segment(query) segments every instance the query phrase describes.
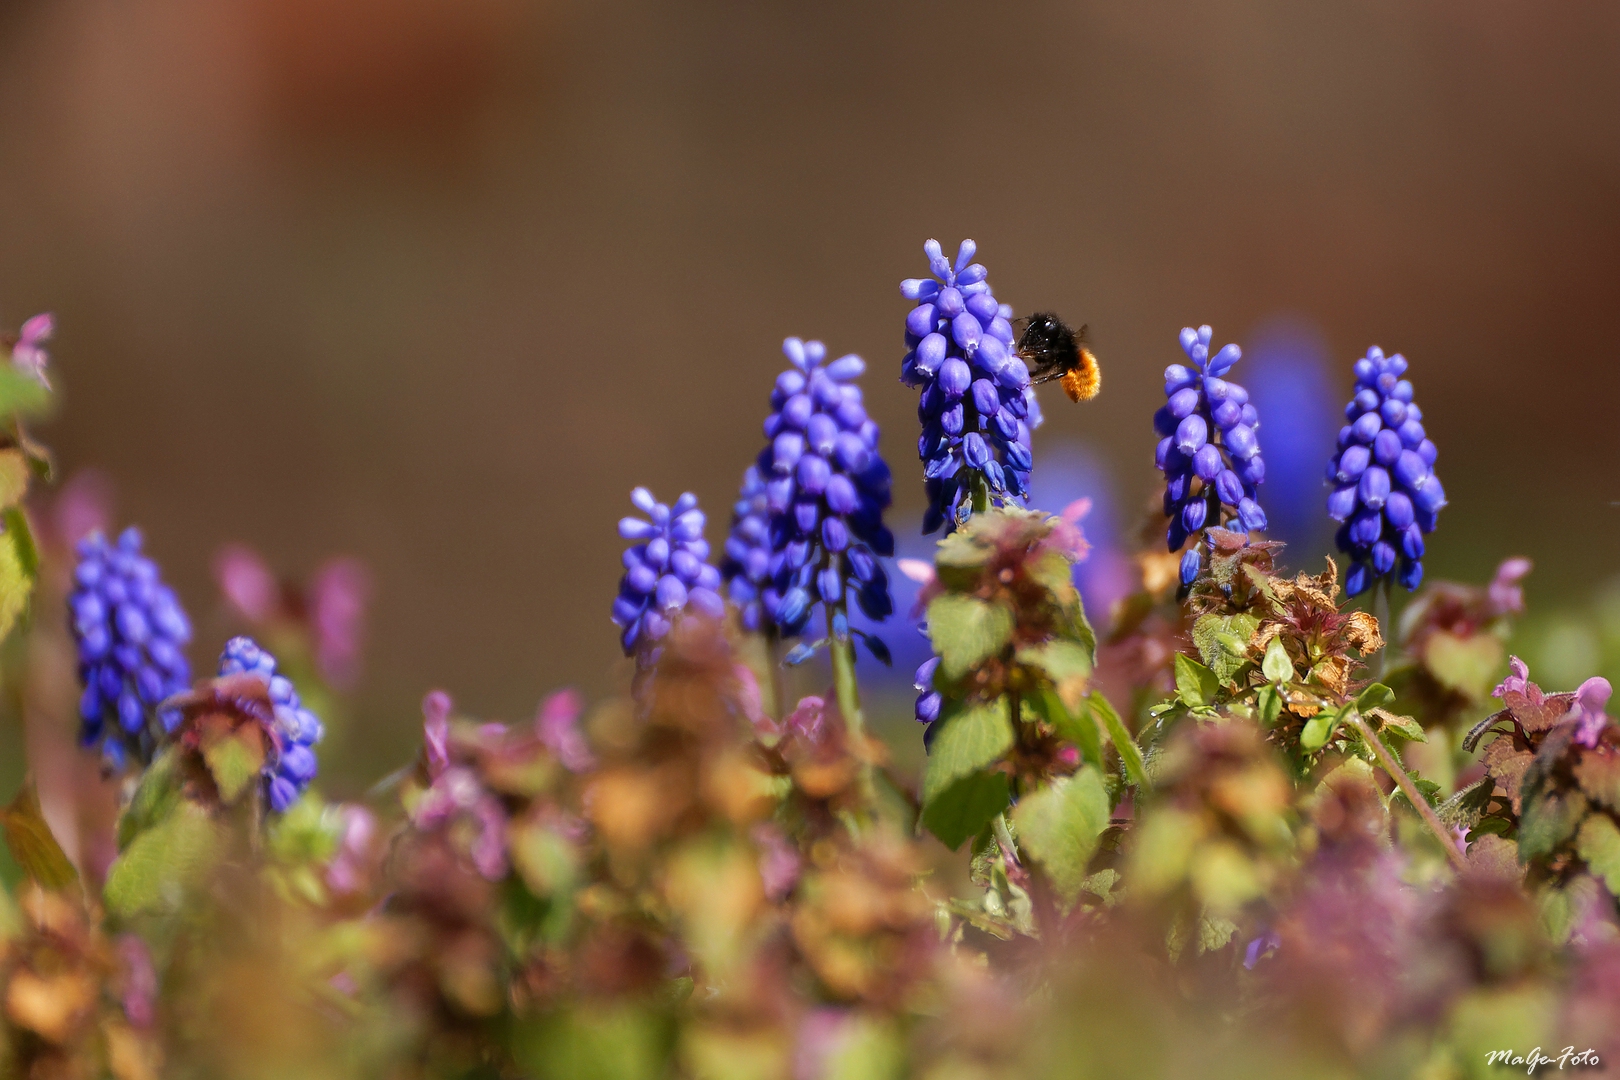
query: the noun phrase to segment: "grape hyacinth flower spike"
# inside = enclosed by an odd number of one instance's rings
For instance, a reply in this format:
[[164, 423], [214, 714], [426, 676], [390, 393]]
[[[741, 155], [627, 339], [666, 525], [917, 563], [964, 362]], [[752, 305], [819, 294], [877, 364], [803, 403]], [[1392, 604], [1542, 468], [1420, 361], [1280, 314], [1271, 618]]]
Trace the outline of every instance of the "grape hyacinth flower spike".
[[650, 663], [655, 657], [655, 645], [664, 638], [674, 620], [689, 608], [714, 619], [724, 615], [724, 603], [718, 592], [721, 583], [720, 572], [707, 562], [710, 549], [703, 536], [705, 520], [695, 495], [684, 492], [672, 507], [658, 502], [647, 488], [639, 487], [631, 492], [631, 502], [651, 520], [625, 516], [619, 523], [620, 537], [636, 542], [622, 555], [625, 571], [612, 610], [612, 620], [621, 630], [621, 644], [626, 654]]
[[727, 594], [738, 609], [741, 625], [750, 632], [772, 632], [776, 626], [771, 615], [779, 598], [771, 582], [772, 550], [770, 540], [770, 517], [765, 484], [756, 465], [750, 465], [745, 473], [738, 499], [734, 504], [732, 521], [719, 569]]
[[191, 625], [172, 589], [163, 583], [154, 561], [142, 554], [142, 534], [132, 526], [112, 545], [97, 531], [79, 541], [73, 588], [67, 600], [78, 654], [78, 673], [83, 690], [79, 705], [82, 745], [99, 747], [109, 770], [122, 771], [131, 755], [142, 764], [149, 763], [159, 741], [174, 730], [180, 719], [178, 711], [158, 707], [163, 700], [189, 687], [191, 672], [183, 650], [191, 637]]
[[[1242, 356], [1237, 344], [1228, 344], [1210, 356], [1211, 326], [1205, 326], [1181, 329], [1180, 342], [1192, 365], [1173, 364], [1165, 369], [1166, 404], [1154, 416], [1155, 429], [1161, 437], [1156, 450], [1156, 465], [1165, 475], [1164, 513], [1168, 516], [1167, 545], [1171, 553], [1183, 548], [1188, 538], [1235, 520], [1237, 528], [1244, 532], [1265, 530], [1268, 520], [1258, 501], [1257, 489], [1266, 474], [1257, 436], [1260, 421], [1244, 387], [1223, 377]], [[1195, 545], [1184, 554], [1179, 575], [1183, 586], [1190, 584], [1202, 568], [1202, 552]]]
[[1347, 595], [1357, 595], [1398, 568], [1397, 579], [1410, 591], [1421, 583], [1424, 536], [1435, 529], [1438, 512], [1446, 503], [1444, 490], [1432, 469], [1438, 452], [1422, 426], [1422, 411], [1413, 401], [1413, 384], [1402, 377], [1409, 364], [1401, 354], [1387, 356], [1375, 345], [1355, 364], [1356, 392], [1345, 411], [1347, 422], [1340, 431], [1337, 451], [1327, 468], [1328, 481], [1335, 486], [1327, 502], [1329, 516], [1342, 523], [1336, 538], [1338, 548], [1352, 560], [1344, 581]]
[[[763, 432], [770, 441], [758, 458], [769, 516], [770, 584], [762, 596], [782, 636], [802, 634], [816, 602], [825, 607], [834, 638], [849, 635], [846, 607], [851, 590], [861, 611], [872, 620], [886, 619], [894, 609], [887, 575], [878, 558], [893, 555], [894, 540], [882, 517], [891, 500], [891, 474], [878, 449], [880, 428], [867, 416], [856, 380], [865, 370], [864, 360], [852, 353], [829, 362], [822, 342], [787, 338], [782, 348], [791, 365], [778, 376]], [[862, 635], [879, 659], [888, 657], [887, 649], [874, 638]], [[790, 653], [789, 662], [803, 661], [813, 647], [801, 646]]]
[[973, 261], [977, 244], [964, 239], [953, 264], [944, 255], [938, 241], [930, 239], [924, 246], [933, 277], [902, 281], [902, 296], [917, 303], [905, 320], [905, 340], [908, 351], [902, 363], [901, 382], [920, 389], [918, 413], [922, 428], [918, 446], [929, 502], [923, 524], [924, 534], [955, 525], [959, 514], [970, 511], [975, 493], [983, 501], [1000, 504], [1026, 495], [1033, 463], [1029, 437], [1042, 418], [1025, 362], [1016, 354], [1011, 307], [997, 302], [987, 280], [987, 268]]
[[277, 673], [277, 659], [249, 637], [239, 636], [227, 642], [220, 658], [218, 676], [255, 675], [268, 685], [271, 714], [265, 726], [273, 749], [261, 769], [269, 806], [274, 812], [284, 813], [308, 787], [318, 770], [318, 762], [313, 748], [324, 736], [323, 725], [313, 713], [304, 707], [292, 681]]

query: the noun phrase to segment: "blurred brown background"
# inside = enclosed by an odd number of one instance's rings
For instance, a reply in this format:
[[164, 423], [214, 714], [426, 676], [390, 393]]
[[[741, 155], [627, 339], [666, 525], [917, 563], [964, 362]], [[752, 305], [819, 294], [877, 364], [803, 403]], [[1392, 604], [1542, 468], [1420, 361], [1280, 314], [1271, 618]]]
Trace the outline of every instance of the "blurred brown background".
[[895, 383], [904, 310], [896, 282], [924, 272], [922, 240], [976, 238], [998, 294], [1022, 311], [1049, 306], [1089, 323], [1105, 366], [1105, 395], [1084, 408], [1049, 399], [1041, 441], [1081, 437], [1111, 463], [1129, 502], [1152, 481], [1150, 417], [1179, 326], [1209, 321], [1224, 342], [1286, 312], [1320, 326], [1341, 379], [1370, 342], [1408, 354], [1452, 503], [1431, 546], [1430, 573], [1481, 576], [1505, 553], [1536, 555], [1532, 604], [1576, 594], [1613, 565], [1620, 280], [1620, 9], [1609, 3], [1061, 4], [398, 0], [11, 0], [1, 11], [0, 325], [53, 309], [63, 412], [44, 432], [65, 469], [102, 465], [199, 622], [199, 667], [228, 629], [207, 566], [222, 542], [249, 541], [292, 575], [339, 551], [364, 557], [378, 579], [369, 672], [358, 705], [376, 754], [405, 753], [422, 691], [443, 684], [470, 710], [515, 718], [564, 681], [605, 693], [620, 675], [608, 612], [621, 547], [612, 530], [633, 484], [700, 494], [718, 542], [788, 333], [868, 356], [868, 404], [886, 428], [901, 520], [920, 506], [911, 392]]

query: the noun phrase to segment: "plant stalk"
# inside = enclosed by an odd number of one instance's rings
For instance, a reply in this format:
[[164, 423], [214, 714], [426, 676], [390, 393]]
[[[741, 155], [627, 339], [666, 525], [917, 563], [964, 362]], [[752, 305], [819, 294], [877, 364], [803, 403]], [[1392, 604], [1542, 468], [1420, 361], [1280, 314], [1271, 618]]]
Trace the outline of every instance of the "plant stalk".
[[1393, 640], [1393, 630], [1390, 615], [1391, 608], [1387, 576], [1379, 576], [1375, 582], [1372, 603], [1372, 613], [1379, 626], [1380, 632], [1384, 640], [1384, 645], [1373, 659], [1369, 667], [1373, 681], [1382, 681], [1385, 665], [1385, 660]]
[[969, 482], [970, 486], [972, 511], [976, 513], [988, 512], [991, 508], [991, 496], [987, 478], [981, 470], [973, 470]]
[[767, 668], [769, 672], [769, 688], [772, 698], [767, 714], [777, 721], [783, 720], [790, 711], [787, 706], [785, 680], [780, 647], [780, 638], [774, 629], [768, 627], [763, 634]]
[[1359, 712], [1351, 709], [1349, 722], [1374, 753], [1383, 768], [1392, 778], [1441, 845], [1454, 869], [1461, 871], [1466, 870], [1468, 865], [1465, 856], [1458, 848], [1454, 837], [1419, 791], [1410, 777]]

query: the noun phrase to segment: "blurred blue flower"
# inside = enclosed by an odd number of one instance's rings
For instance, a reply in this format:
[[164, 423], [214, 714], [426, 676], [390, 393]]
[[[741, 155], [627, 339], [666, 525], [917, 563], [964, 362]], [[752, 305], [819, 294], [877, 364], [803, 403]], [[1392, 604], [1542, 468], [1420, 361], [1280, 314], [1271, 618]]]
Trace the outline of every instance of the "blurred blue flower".
[[931, 239], [923, 246], [933, 277], [902, 281], [902, 296], [917, 303], [904, 322], [907, 353], [902, 362], [901, 382], [921, 389], [918, 412], [922, 428], [918, 446], [929, 504], [923, 523], [925, 534], [953, 525], [975, 474], [982, 474], [996, 503], [1026, 494], [1033, 463], [1029, 435], [1042, 421], [1027, 367], [1015, 351], [1011, 307], [995, 301], [984, 265], [972, 262], [977, 246], [971, 239], [962, 241], [954, 264], [945, 257], [938, 242]]
[[73, 588], [68, 598], [71, 627], [77, 647], [79, 680], [83, 688], [79, 706], [82, 745], [99, 746], [107, 768], [122, 771], [131, 756], [143, 764], [149, 762], [158, 742], [180, 722], [177, 710], [156, 708], [163, 700], [189, 687], [191, 672], [183, 651], [191, 637], [191, 625], [174, 592], [162, 582], [156, 563], [142, 554], [142, 534], [132, 526], [111, 546], [98, 530], [78, 542]]
[[1302, 567], [1331, 545], [1331, 535], [1319, 511], [1323, 485], [1319, 463], [1331, 451], [1337, 394], [1330, 380], [1326, 345], [1318, 329], [1307, 321], [1287, 317], [1268, 320], [1251, 335], [1244, 359], [1249, 376], [1251, 404], [1266, 418], [1267, 499], [1268, 535], [1290, 545], [1293, 565]]
[[657, 502], [648, 489], [639, 486], [630, 493], [633, 504], [651, 519], [624, 517], [619, 524], [620, 536], [635, 543], [623, 553], [624, 574], [612, 610], [612, 620], [621, 630], [621, 644], [626, 656], [651, 657], [648, 651], [668, 633], [672, 621], [689, 607], [715, 619], [724, 614], [724, 603], [718, 592], [721, 582], [719, 571], [708, 563], [709, 546], [703, 536], [705, 519], [694, 494], [683, 493], [672, 507]]
[[1032, 478], [1029, 505], [1059, 516], [1084, 499], [1090, 504], [1077, 520], [1091, 548], [1085, 557], [1074, 565], [1074, 579], [1087, 611], [1094, 621], [1106, 617], [1113, 604], [1134, 590], [1136, 572], [1120, 524], [1120, 516], [1112, 468], [1095, 451], [1081, 443], [1069, 441], [1043, 446], [1040, 472]]
[[[1226, 525], [1235, 516], [1238, 528], [1246, 532], [1266, 529], [1268, 521], [1257, 500], [1257, 487], [1266, 477], [1257, 434], [1259, 416], [1244, 387], [1222, 378], [1242, 356], [1239, 346], [1229, 343], [1210, 356], [1211, 327], [1183, 328], [1179, 341], [1194, 367], [1174, 364], [1165, 369], [1166, 405], [1155, 414], [1154, 425], [1161, 436], [1154, 463], [1165, 475], [1164, 513], [1170, 518], [1167, 534], [1168, 551], [1180, 550], [1188, 538], [1210, 527]], [[1201, 553], [1196, 545], [1185, 554], [1181, 566], [1181, 582], [1190, 584], [1201, 566]]]
[[220, 676], [255, 675], [268, 685], [272, 711], [267, 727], [273, 748], [262, 769], [269, 805], [274, 812], [284, 813], [308, 787], [318, 770], [318, 762], [313, 748], [324, 736], [323, 725], [313, 713], [304, 707], [291, 681], [278, 673], [276, 658], [249, 637], [239, 636], [227, 642], [220, 658], [218, 672]]
[[758, 632], [774, 627], [774, 621], [766, 611], [774, 609], [779, 598], [771, 584], [771, 550], [769, 510], [765, 486], [757, 466], [751, 464], [746, 470], [738, 498], [734, 505], [731, 525], [719, 567], [722, 582], [726, 585], [729, 597], [738, 608], [742, 625], [749, 631]]
[[1375, 580], [1396, 571], [1399, 582], [1410, 590], [1419, 586], [1423, 572], [1424, 536], [1435, 528], [1438, 512], [1446, 503], [1444, 491], [1432, 468], [1438, 452], [1422, 426], [1422, 412], [1414, 402], [1412, 382], [1401, 378], [1409, 364], [1399, 353], [1388, 357], [1375, 345], [1355, 365], [1356, 393], [1344, 411], [1347, 422], [1339, 433], [1337, 449], [1326, 472], [1334, 488], [1327, 502], [1329, 516], [1342, 523], [1336, 537], [1338, 547], [1352, 558], [1344, 588], [1352, 596], [1367, 590]]

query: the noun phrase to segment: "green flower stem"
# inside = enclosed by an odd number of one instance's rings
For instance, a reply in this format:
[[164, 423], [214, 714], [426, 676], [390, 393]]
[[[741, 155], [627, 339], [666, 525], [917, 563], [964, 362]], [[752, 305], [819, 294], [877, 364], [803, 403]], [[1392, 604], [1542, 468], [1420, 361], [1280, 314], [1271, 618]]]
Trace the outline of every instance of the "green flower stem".
[[991, 495], [986, 475], [981, 470], [971, 470], [969, 482], [971, 494], [972, 512], [977, 513], [983, 513], [991, 510]]
[[1369, 665], [1371, 675], [1374, 681], [1381, 681], [1385, 666], [1385, 660], [1393, 639], [1393, 629], [1391, 625], [1391, 616], [1390, 591], [1387, 576], [1380, 575], [1375, 581], [1372, 602], [1372, 613], [1378, 624], [1385, 643]]
[[845, 635], [842, 639], [834, 632], [833, 625], [837, 615], [845, 613], [842, 604], [836, 607], [829, 605], [827, 611], [829, 650], [832, 664], [836, 699], [851, 732], [864, 734], [864, 718], [860, 708], [855, 668], [855, 653], [853, 635]]
[[784, 675], [779, 636], [772, 625], [766, 627], [763, 634], [767, 668], [769, 673], [769, 691], [772, 700], [766, 710], [774, 719], [781, 720], [788, 713]]
[[1454, 869], [1465, 870], [1468, 865], [1464, 854], [1459, 850], [1452, 834], [1437, 815], [1406, 772], [1359, 712], [1352, 708], [1348, 722], [1373, 751], [1381, 766], [1392, 778], [1441, 845]]

